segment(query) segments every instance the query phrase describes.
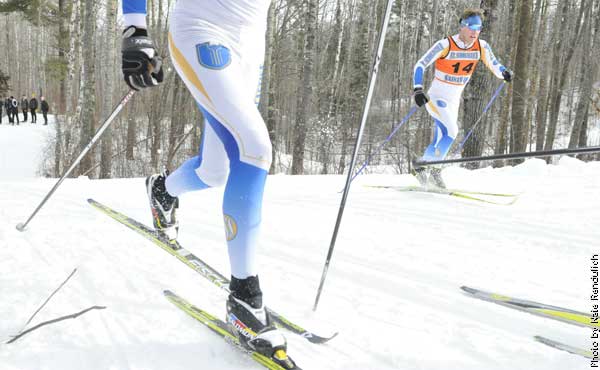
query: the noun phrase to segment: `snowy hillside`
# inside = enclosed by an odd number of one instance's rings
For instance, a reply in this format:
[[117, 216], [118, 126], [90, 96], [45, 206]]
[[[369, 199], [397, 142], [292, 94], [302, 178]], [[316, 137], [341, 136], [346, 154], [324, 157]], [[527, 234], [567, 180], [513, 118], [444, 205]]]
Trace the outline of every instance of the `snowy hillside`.
[[[446, 183], [453, 188], [521, 194], [517, 202], [507, 207], [442, 195], [399, 191], [371, 185], [416, 184], [409, 175], [368, 175], [359, 177], [353, 184], [318, 311], [311, 312], [339, 205], [345, 176], [270, 176], [265, 196], [263, 241], [260, 252], [261, 278], [267, 304], [297, 323], [325, 336], [339, 330], [339, 336], [326, 345], [315, 345], [287, 332], [289, 353], [303, 369], [324, 370], [333, 369], [470, 370], [493, 369], [563, 370], [589, 368], [589, 360], [544, 346], [532, 340], [536, 334], [588, 349], [591, 345], [590, 330], [520, 312], [469, 297], [458, 288], [466, 285], [590, 313], [590, 257], [600, 251], [600, 163], [585, 163], [566, 157], [553, 167], [540, 160], [530, 160], [517, 167], [471, 171], [453, 167], [443, 170]], [[219, 317], [224, 315], [225, 294], [192, 270], [145, 239], [89, 206], [85, 199], [93, 198], [147, 224], [151, 221], [142, 179], [92, 180], [83, 178], [67, 180], [22, 234], [14, 226], [26, 219], [57, 180], [32, 178], [45, 135], [53, 134], [42, 127], [0, 127], [0, 134], [0, 339], [2, 343], [21, 330], [29, 317], [76, 267], [78, 271], [27, 327], [99, 304], [106, 310], [93, 310], [79, 317], [39, 328], [11, 344], [0, 344], [0, 370], [108, 370], [260, 369], [259, 365], [231, 349], [229, 345], [169, 303], [162, 295], [164, 288], [172, 290]], [[212, 189], [182, 196], [180, 211], [180, 243], [226, 275], [230, 274], [220, 213], [222, 189]]]
[[[0, 126], [0, 168], [1, 172], [0, 177], [1, 180], [11, 179], [28, 178], [36, 177], [39, 165], [44, 154], [42, 150], [47, 140], [49, 140], [54, 133], [52, 129], [53, 117], [49, 115], [50, 126], [46, 126], [40, 123], [32, 124], [28, 122], [13, 126], [8, 124], [6, 116], [3, 116], [3, 122]], [[43, 122], [43, 119], [38, 120]]]

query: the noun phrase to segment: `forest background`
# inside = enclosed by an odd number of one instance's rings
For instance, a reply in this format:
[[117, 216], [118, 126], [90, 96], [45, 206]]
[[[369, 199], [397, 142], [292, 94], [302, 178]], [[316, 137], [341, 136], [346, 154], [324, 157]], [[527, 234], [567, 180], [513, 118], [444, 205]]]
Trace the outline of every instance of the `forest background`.
[[[598, 60], [600, 56], [600, 0], [553, 1], [549, 0], [477, 1], [445, 0], [405, 1], [395, 1], [358, 163], [374, 154], [366, 171], [393, 170], [398, 173], [410, 171], [410, 161], [421, 154], [431, 139], [433, 122], [423, 108], [378, 153], [374, 153], [414, 104], [412, 94], [412, 71], [417, 59], [439, 39], [458, 33], [460, 15], [465, 7], [484, 8], [487, 17], [480, 37], [490, 43], [498, 60], [516, 73], [513, 83], [506, 86], [485, 116], [481, 113], [501, 82], [480, 63], [464, 93], [459, 118], [459, 143], [477, 122], [473, 134], [462, 148], [462, 156], [582, 147], [600, 144], [600, 88]], [[259, 109], [269, 129], [274, 150], [271, 173], [304, 174], [340, 174], [347, 170], [359, 126], [378, 36], [387, 0], [274, 0], [269, 11], [266, 49]], [[120, 47], [122, 30], [120, 2], [116, 0], [0, 0], [0, 96], [45, 95], [56, 118], [56, 134], [48, 144], [42, 175], [59, 177], [78, 155], [127, 90], [121, 74]], [[171, 170], [199, 150], [203, 118], [167, 56], [167, 34], [170, 11], [176, 0], [148, 0], [149, 33], [165, 58], [165, 82], [159, 87], [137, 94], [103, 136], [99, 146], [82, 161], [75, 174], [94, 178], [143, 177], [165, 166]], [[515, 163], [498, 161], [467, 164], [472, 168], [488, 164], [499, 166]], [[597, 154], [579, 157], [585, 160], [599, 159]], [[424, 81], [431, 81], [433, 68], [429, 68]]]

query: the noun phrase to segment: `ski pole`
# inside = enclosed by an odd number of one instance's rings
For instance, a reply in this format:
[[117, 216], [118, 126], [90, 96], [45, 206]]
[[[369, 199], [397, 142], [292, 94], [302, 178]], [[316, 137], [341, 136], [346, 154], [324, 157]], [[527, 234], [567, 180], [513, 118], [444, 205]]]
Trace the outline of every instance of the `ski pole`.
[[496, 90], [494, 94], [488, 103], [480, 116], [471, 129], [462, 141], [455, 152], [455, 154], [459, 153], [462, 149], [464, 145], [471, 135], [488, 110], [491, 106], [494, 101], [506, 84], [507, 83], [503, 81], [500, 85]]
[[135, 93], [135, 90], [130, 90], [121, 100], [114, 110], [97, 131], [95, 135], [83, 150], [71, 166], [57, 182], [34, 211], [24, 223], [20, 223], [16, 226], [17, 230], [23, 232], [28, 224], [61, 184], [64, 180], [74, 169], [102, 135], [106, 129], [110, 126], [114, 119], [132, 97]]
[[383, 47], [385, 42], [385, 38], [393, 3], [393, 0], [388, 0], [386, 12], [382, 22], [381, 30], [378, 36], [378, 46], [368, 84], [368, 92], [365, 101], [360, 125], [350, 166], [348, 173], [344, 191], [341, 202], [332, 237], [328, 253], [322, 274], [320, 283], [314, 305], [313, 311], [316, 311], [333, 252], [347, 197], [349, 191], [350, 183], [357, 154], [360, 146], [361, 140], [368, 114], [372, 97]]
[[414, 105], [409, 112], [400, 122], [394, 129], [390, 134], [379, 146], [373, 153], [369, 155], [367, 159], [362, 166], [350, 180], [353, 181], [363, 170], [367, 166], [374, 155], [378, 154], [383, 147], [396, 133], [408, 120], [416, 111], [418, 107]]

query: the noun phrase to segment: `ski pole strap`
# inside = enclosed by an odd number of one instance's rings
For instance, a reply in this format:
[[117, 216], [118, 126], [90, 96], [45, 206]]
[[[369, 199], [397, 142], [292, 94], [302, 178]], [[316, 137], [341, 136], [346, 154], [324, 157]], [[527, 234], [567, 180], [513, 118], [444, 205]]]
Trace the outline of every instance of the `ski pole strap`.
[[476, 127], [479, 123], [494, 101], [506, 84], [505, 82], [502, 82], [498, 88], [496, 90], [494, 94], [484, 109], [482, 113], [476, 122], [457, 148], [456, 153], [459, 153], [462, 149], [464, 145], [471, 135]]
[[413, 106], [409, 112], [400, 122], [394, 129], [390, 134], [378, 147], [372, 154], [370, 154], [365, 162], [353, 177], [352, 177], [350, 181], [353, 181], [355, 177], [357, 177], [363, 170], [367, 166], [374, 155], [378, 154], [383, 147], [396, 133], [408, 120], [414, 113], [417, 110], [418, 106]]

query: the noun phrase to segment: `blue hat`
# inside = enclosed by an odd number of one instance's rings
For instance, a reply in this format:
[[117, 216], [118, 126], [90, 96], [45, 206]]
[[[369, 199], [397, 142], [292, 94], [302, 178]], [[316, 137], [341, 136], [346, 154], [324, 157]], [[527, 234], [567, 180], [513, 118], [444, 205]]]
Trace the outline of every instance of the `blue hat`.
[[469, 17], [461, 20], [461, 24], [463, 27], [467, 27], [472, 30], [475, 30], [480, 31], [482, 28], [482, 20], [480, 16], [476, 15], [473, 15]]

